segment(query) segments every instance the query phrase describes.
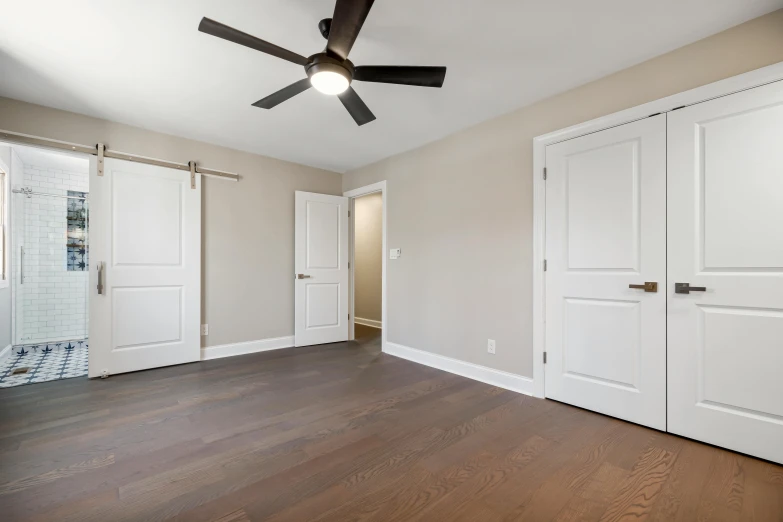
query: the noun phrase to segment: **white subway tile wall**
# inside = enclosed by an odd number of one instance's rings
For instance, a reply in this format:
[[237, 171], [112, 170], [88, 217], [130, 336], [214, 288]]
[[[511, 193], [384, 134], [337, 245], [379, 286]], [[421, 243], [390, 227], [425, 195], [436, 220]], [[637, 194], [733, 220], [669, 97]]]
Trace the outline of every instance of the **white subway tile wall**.
[[[46, 341], [81, 339], [88, 337], [87, 295], [88, 271], [67, 271], [67, 198], [34, 195], [29, 198], [21, 196], [15, 209], [14, 235], [19, 245], [24, 247], [24, 283], [17, 286], [16, 308], [17, 332], [17, 342], [24, 344]], [[66, 195], [68, 191], [88, 192], [89, 178], [87, 168], [82, 172], [53, 169], [24, 164], [22, 184], [37, 192]], [[13, 275], [19, 279], [21, 267]]]

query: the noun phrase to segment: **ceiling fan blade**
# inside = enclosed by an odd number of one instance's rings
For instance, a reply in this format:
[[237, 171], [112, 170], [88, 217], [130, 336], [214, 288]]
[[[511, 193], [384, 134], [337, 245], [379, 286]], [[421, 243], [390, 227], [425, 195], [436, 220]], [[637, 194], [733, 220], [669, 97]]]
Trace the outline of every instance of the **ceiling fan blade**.
[[327, 46], [327, 51], [337, 56], [343, 60], [347, 59], [349, 53], [375, 0], [337, 0], [331, 24]]
[[266, 109], [270, 109], [310, 88], [311, 84], [309, 78], [305, 78], [286, 87], [252, 104], [254, 106]]
[[447, 68], [438, 66], [356, 66], [353, 79], [361, 81], [441, 88], [444, 82]]
[[350, 85], [347, 90], [337, 96], [358, 125], [361, 126], [376, 119], [375, 115], [370, 110], [355, 91]]
[[307, 64], [308, 60], [303, 56], [270, 43], [211, 19], [203, 17], [199, 25], [199, 31], [248, 47], [265, 53], [303, 66]]

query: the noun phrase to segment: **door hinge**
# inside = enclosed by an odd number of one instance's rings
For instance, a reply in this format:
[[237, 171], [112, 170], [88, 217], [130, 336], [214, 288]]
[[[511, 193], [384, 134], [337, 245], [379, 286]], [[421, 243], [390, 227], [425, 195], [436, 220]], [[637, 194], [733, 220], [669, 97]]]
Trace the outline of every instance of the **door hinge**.
[[350, 321], [350, 314], [348, 314], [348, 318]]
[[548, 168], [544, 167], [543, 172], [543, 178], [546, 182], [547, 178], [547, 169]]
[[350, 219], [351, 215], [351, 212], [352, 211], [348, 210], [348, 216]]
[[547, 362], [547, 353], [545, 350], [543, 353], [543, 363], [546, 364]]
[[543, 261], [543, 271], [546, 272], [547, 270], [547, 261], [545, 258]]
[[352, 268], [351, 267], [351, 265], [349, 261], [347, 264], [348, 265], [348, 269]]

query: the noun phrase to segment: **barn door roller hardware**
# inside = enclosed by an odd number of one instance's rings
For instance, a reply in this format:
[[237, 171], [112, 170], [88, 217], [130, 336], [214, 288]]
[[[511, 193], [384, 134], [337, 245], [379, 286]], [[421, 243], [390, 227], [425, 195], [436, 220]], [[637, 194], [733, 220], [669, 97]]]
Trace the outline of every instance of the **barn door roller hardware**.
[[191, 171], [191, 163], [192, 163], [196, 174], [234, 181], [239, 181], [238, 174], [200, 167], [194, 162], [182, 163], [178, 163], [110, 150], [105, 144], [99, 143], [94, 146], [90, 146], [45, 138], [8, 131], [0, 130], [0, 140], [27, 145], [65, 150], [98, 156], [98, 175], [103, 176], [104, 158], [113, 158], [170, 168], [178, 170]]

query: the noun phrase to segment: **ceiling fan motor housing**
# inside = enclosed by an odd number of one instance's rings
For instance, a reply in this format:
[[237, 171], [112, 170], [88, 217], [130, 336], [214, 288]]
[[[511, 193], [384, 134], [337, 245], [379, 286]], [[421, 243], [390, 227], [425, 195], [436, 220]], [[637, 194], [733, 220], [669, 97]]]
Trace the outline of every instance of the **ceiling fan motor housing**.
[[330, 56], [325, 53], [320, 53], [308, 57], [308, 63], [305, 68], [308, 77], [312, 77], [316, 73], [325, 71], [334, 72], [346, 77], [349, 82], [353, 79], [354, 73], [354, 64], [349, 60], [341, 60]]

